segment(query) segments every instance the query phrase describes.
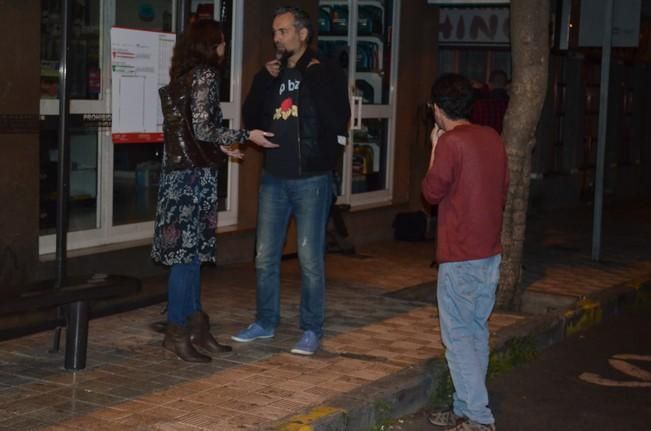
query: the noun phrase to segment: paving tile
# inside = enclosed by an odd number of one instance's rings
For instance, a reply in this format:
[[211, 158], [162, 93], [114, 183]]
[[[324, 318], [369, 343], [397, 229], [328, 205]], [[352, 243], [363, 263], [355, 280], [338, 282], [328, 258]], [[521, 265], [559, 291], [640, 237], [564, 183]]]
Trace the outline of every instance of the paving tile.
[[47, 423], [28, 416], [12, 416], [0, 421], [0, 426], [6, 429], [11, 430], [31, 430], [43, 428], [51, 424]]
[[270, 397], [281, 398], [287, 398], [292, 395], [293, 391], [276, 387], [269, 386], [259, 391], [258, 390], [258, 394], [265, 395]]
[[64, 426], [69, 429], [94, 430], [109, 431], [111, 427], [115, 425], [115, 422], [111, 422], [98, 418], [90, 416], [81, 416], [64, 421], [58, 425]]
[[208, 406], [208, 404], [193, 401], [185, 399], [176, 399], [163, 404], [162, 405], [166, 406], [183, 411], [187, 413], [199, 410]]
[[137, 400], [130, 400], [115, 404], [111, 406], [119, 410], [132, 413], [137, 413], [156, 406], [156, 404], [148, 403]]
[[124, 426], [129, 427], [132, 429], [150, 429], [154, 425], [158, 423], [166, 421], [166, 419], [148, 415], [137, 413], [135, 413], [119, 419], [113, 422], [113, 423]]
[[218, 402], [216, 404], [217, 407], [230, 410], [237, 412], [245, 412], [253, 408], [258, 406], [258, 404], [253, 403], [248, 400], [248, 397], [244, 397], [237, 399], [225, 399]]
[[42, 431], [75, 431], [79, 429], [56, 424], [54, 425], [46, 425], [42, 428], [39, 429]]
[[110, 407], [97, 407], [96, 409], [86, 414], [85, 417], [93, 419], [96, 419], [100, 422], [108, 421], [107, 422], [115, 421], [119, 419], [123, 418], [131, 414], [129, 411], [121, 410], [116, 408]]
[[[302, 332], [297, 328], [300, 274], [296, 260], [283, 261], [282, 322], [274, 339], [247, 344], [235, 344], [234, 352], [217, 356], [208, 364], [189, 364], [160, 349], [162, 334], [153, 329], [161, 319], [159, 305], [92, 320], [87, 370], [72, 374], [61, 369], [63, 355], [46, 353], [52, 334], [48, 331], [0, 343], [0, 429], [33, 429], [37, 427], [66, 430], [219, 430], [258, 429], [273, 421], [319, 405], [433, 357], [443, 356], [436, 308], [427, 302], [400, 299], [398, 291], [409, 286], [434, 285], [436, 271], [428, 267], [432, 257], [432, 243], [377, 243], [359, 249], [364, 258], [328, 254], [328, 302], [325, 335], [321, 350], [312, 358], [295, 356], [288, 352]], [[651, 236], [646, 229], [644, 235], [625, 233], [617, 238], [624, 246], [604, 247], [604, 257], [614, 262], [605, 266], [590, 261], [589, 233], [563, 227], [549, 231], [533, 230], [525, 247], [523, 282], [530, 291], [578, 297], [651, 272], [651, 251], [647, 246]], [[213, 330], [222, 339], [248, 325], [255, 313], [255, 276], [250, 263], [203, 271], [204, 305], [213, 323]], [[495, 312], [489, 322], [492, 335], [522, 320], [522, 315]], [[161, 277], [144, 283], [165, 283]]]
[[177, 418], [180, 423], [190, 425], [195, 427], [202, 428], [212, 426], [223, 421], [220, 419], [216, 419], [215, 417], [194, 412]]
[[256, 416], [270, 420], [276, 420], [292, 414], [292, 411], [276, 407], [269, 405], [263, 406], [258, 406], [251, 409], [248, 412], [252, 415]]

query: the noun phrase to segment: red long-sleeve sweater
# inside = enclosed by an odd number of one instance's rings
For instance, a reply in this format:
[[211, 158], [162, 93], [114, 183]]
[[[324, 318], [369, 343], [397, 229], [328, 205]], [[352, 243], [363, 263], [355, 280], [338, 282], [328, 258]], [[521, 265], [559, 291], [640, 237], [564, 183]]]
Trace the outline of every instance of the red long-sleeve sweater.
[[439, 263], [452, 262], [486, 258], [500, 253], [502, 249], [500, 240], [504, 205], [508, 189], [509, 177], [505, 148], [498, 134], [488, 127], [469, 124], [458, 126], [442, 135], [439, 140], [435, 150], [435, 159], [433, 165], [422, 182], [422, 191], [426, 200], [432, 204], [438, 204], [437, 237], [437, 259]]

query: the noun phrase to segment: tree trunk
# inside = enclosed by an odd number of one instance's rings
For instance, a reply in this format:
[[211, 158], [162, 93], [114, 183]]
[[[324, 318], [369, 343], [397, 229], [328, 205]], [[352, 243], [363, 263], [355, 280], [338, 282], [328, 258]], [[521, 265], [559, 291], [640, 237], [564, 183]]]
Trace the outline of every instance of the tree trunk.
[[531, 153], [535, 143], [535, 132], [545, 98], [548, 76], [549, 38], [549, 0], [518, 0], [511, 2], [510, 18], [511, 23], [512, 75], [512, 92], [510, 102], [505, 116], [502, 136], [506, 146], [509, 161], [510, 185], [505, 209], [502, 235], [503, 251], [500, 284], [495, 305], [500, 309], [519, 310], [522, 292], [519, 284], [521, 276], [523, 245], [525, 236], [531, 165]]

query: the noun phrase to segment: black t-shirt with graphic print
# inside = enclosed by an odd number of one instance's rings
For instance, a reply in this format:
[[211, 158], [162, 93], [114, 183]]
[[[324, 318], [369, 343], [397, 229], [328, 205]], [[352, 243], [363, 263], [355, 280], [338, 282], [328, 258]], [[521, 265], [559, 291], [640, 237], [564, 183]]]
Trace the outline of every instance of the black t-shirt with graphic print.
[[299, 124], [298, 109], [299, 89], [302, 76], [300, 72], [294, 68], [282, 68], [280, 75], [280, 84], [277, 91], [274, 95], [274, 112], [270, 130], [275, 135], [269, 140], [281, 146], [277, 148], [265, 150], [265, 160], [264, 167], [265, 171], [274, 176], [285, 178], [296, 178], [300, 176], [299, 163]]

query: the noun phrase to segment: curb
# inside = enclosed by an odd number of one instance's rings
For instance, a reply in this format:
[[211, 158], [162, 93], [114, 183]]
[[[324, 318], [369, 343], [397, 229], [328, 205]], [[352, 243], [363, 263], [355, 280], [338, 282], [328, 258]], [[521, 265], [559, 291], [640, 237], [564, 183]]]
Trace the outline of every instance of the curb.
[[[448, 385], [449, 377], [444, 357], [430, 358], [421, 365], [404, 369], [397, 373], [332, 399], [325, 405], [313, 408], [300, 415], [285, 418], [265, 428], [266, 431], [362, 431], [378, 429], [384, 423], [416, 412], [434, 401]], [[491, 342], [491, 361], [515, 357], [514, 346], [525, 344], [535, 352], [573, 336], [601, 323], [605, 318], [615, 316], [640, 307], [651, 308], [651, 273], [646, 278], [633, 280], [605, 289], [586, 298], [582, 298], [572, 307], [542, 315], [533, 315], [493, 335]], [[513, 365], [507, 363], [503, 370]]]

